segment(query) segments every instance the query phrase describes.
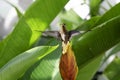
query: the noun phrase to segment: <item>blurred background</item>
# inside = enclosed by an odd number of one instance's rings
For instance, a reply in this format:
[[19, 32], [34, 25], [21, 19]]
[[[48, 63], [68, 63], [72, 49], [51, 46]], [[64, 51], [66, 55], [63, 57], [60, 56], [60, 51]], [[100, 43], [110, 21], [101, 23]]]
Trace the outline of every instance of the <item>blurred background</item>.
[[[11, 3], [17, 7], [20, 11], [20, 12], [24, 14], [24, 11], [36, 0], [10, 0], [8, 1], [4, 0], [0, 0], [0, 40], [1, 40], [7, 36], [13, 29], [15, 24], [17, 23], [18, 19], [17, 13], [13, 6], [10, 5], [10, 3]], [[64, 9], [67, 11], [71, 10], [72, 9], [81, 19], [86, 20], [90, 19], [91, 16], [94, 16], [94, 14], [95, 13], [91, 12], [91, 6], [92, 6], [90, 2], [93, 0], [70, 0], [67, 5], [66, 5]], [[100, 1], [99, 12], [98, 10], [98, 15], [102, 15], [113, 6], [119, 2], [120, 2], [120, 0], [98, 0]], [[104, 71], [104, 70], [109, 63], [114, 59], [114, 55], [112, 56], [111, 56], [109, 60], [103, 64], [101, 68], [99, 70], [100, 72]], [[53, 30], [58, 28], [55, 27], [59, 25], [56, 24], [59, 22], [59, 17], [56, 17], [50, 25]], [[104, 75], [98, 75], [98, 80], [108, 80], [106, 76]]]

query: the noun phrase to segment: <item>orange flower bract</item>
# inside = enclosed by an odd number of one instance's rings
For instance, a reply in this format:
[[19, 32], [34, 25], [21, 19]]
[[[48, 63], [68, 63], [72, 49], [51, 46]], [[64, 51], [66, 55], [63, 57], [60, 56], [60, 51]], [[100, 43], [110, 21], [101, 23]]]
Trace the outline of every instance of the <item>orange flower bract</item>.
[[59, 67], [61, 76], [63, 80], [75, 80], [78, 72], [78, 69], [76, 61], [74, 54], [74, 52], [73, 52], [70, 44], [68, 40], [67, 44], [63, 43], [62, 45], [63, 49], [62, 55], [60, 60], [60, 64]]

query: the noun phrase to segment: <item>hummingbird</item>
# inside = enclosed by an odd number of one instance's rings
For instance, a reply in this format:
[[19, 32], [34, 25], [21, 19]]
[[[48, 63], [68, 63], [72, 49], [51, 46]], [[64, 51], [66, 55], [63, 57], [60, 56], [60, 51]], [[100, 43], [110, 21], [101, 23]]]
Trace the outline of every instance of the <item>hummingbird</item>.
[[65, 28], [65, 24], [62, 24], [61, 29], [59, 33], [60, 37], [62, 41], [62, 54], [60, 60], [59, 69], [61, 76], [63, 80], [76, 80], [77, 75], [78, 71], [78, 68], [76, 60], [74, 53], [74, 51], [72, 49], [70, 42], [70, 38], [71, 38], [73, 34], [79, 34], [80, 32], [75, 30], [67, 31], [66, 26]]

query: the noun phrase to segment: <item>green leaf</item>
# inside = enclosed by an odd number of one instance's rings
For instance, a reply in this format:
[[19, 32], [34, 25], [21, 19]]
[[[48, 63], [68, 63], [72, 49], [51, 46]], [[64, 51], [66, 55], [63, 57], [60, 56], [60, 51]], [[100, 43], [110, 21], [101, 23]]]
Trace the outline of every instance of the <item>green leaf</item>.
[[116, 45], [111, 49], [110, 50], [107, 54], [108, 54], [105, 58], [103, 62], [105, 62], [110, 56], [119, 52], [120, 50], [120, 43], [119, 43]]
[[77, 80], [81, 80], [79, 79], [84, 80], [91, 80], [94, 75], [94, 74], [98, 69], [100, 65], [101, 61], [103, 57], [103, 55], [96, 57], [93, 59], [82, 68], [79, 69], [79, 73], [77, 79]]
[[56, 46], [52, 47], [44, 46], [39, 46], [41, 47], [36, 47], [32, 49], [22, 53], [23, 54], [21, 54], [17, 56], [11, 60], [5, 65], [0, 69], [0, 80], [15, 80], [19, 78], [27, 69], [37, 61], [41, 59], [45, 56], [50, 53], [58, 47]]
[[[120, 30], [119, 32], [120, 28], [119, 26], [120, 20], [120, 16], [113, 18], [110, 20], [98, 26], [91, 31], [88, 32], [82, 36], [80, 35], [76, 36], [73, 40], [73, 47], [76, 57], [79, 68], [80, 69], [81, 69], [86, 66], [86, 64], [91, 62], [93, 58], [94, 58], [100, 55], [115, 45], [120, 41]], [[90, 73], [92, 74], [96, 73], [94, 72], [95, 73]], [[90, 80], [89, 78], [88, 80]], [[87, 72], [86, 73], [87, 75]]]
[[[51, 22], [57, 15], [64, 7], [65, 5], [68, 1], [69, 0], [60, 0], [62, 1], [56, 0], [43, 0], [45, 1], [40, 0], [36, 0], [36, 2], [31, 6], [30, 7], [26, 12], [25, 14], [25, 18], [27, 22], [31, 29], [32, 29], [33, 33], [36, 33], [35, 30], [39, 30], [42, 31], [46, 28], [42, 28], [45, 26], [45, 27], [49, 26], [49, 25]], [[31, 36], [30, 44], [34, 44], [32, 43], [37, 39], [40, 34], [36, 34]], [[36, 13], [35, 14], [35, 15], [32, 14]], [[35, 5], [35, 9], [34, 7]]]
[[120, 80], [119, 73], [120, 75], [120, 58], [118, 58], [116, 57], [110, 65], [106, 68], [104, 74], [105, 72], [105, 74], [108, 78], [110, 80]]
[[[49, 54], [40, 60], [36, 62], [33, 66], [31, 66], [21, 78], [18, 79], [21, 80], [27, 80], [25, 79], [29, 80], [33, 80], [31, 79], [36, 80], [61, 80], [60, 73], [59, 74], [59, 69], [58, 65], [59, 67], [59, 62], [60, 56], [62, 52], [61, 48], [61, 44], [59, 47], [50, 54]], [[48, 40], [46, 45], [50, 44], [48, 45], [54, 45], [54, 44], [59, 42], [57, 40], [52, 38], [49, 42]]]
[[[61, 79], [59, 72], [59, 66], [58, 68], [59, 64], [59, 58], [61, 54], [61, 49], [59, 46], [58, 49], [56, 49], [53, 53], [46, 56], [42, 59], [36, 63], [31, 67], [30, 67], [20, 80], [27, 80], [25, 79], [30, 80], [61, 80]], [[58, 78], [59, 76], [60, 79], [56, 79], [55, 79], [57, 76], [58, 73]]]
[[30, 7], [26, 12], [24, 16], [25, 17], [21, 17], [18, 23], [13, 31], [6, 39], [1, 42], [0, 43], [0, 67], [1, 67], [5, 64], [11, 59], [17, 55], [25, 51], [31, 47], [37, 40], [40, 36], [42, 34], [35, 31], [36, 30], [44, 31], [51, 22], [56, 16], [63, 8], [65, 4], [66, 4], [68, 0], [60, 0], [62, 1], [56, 0], [36, 0]]
[[[91, 19], [86, 21], [76, 29], [80, 30], [85, 30], [86, 31], [98, 26], [99, 25], [115, 17], [120, 15], [120, 11], [119, 13], [120, 7], [120, 3], [119, 3], [113, 7], [102, 16], [101, 17], [99, 16], [92, 17]], [[93, 0], [93, 4], [94, 2], [95, 1], [97, 0]], [[114, 13], [114, 14], [113, 15], [113, 13]]]
[[97, 26], [105, 22], [106, 21], [107, 21], [115, 17], [120, 15], [120, 3], [119, 3], [113, 7], [102, 16], [94, 25], [95, 26]]
[[[16, 55], [21, 53], [26, 50], [30, 47], [29, 44], [29, 40], [31, 36], [31, 34], [32, 34], [30, 29], [28, 25], [26, 24], [24, 19], [21, 19], [17, 25], [17, 27], [15, 27], [14, 31], [5, 39], [1, 42], [0, 43], [0, 67], [1, 67], [5, 64], [11, 59], [16, 56]], [[24, 34], [27, 33], [26, 35]]]
[[92, 26], [102, 17], [98, 16], [94, 16], [96, 17], [93, 17], [90, 19], [86, 21], [77, 27], [76, 30], [84, 31], [88, 31], [97, 26]]

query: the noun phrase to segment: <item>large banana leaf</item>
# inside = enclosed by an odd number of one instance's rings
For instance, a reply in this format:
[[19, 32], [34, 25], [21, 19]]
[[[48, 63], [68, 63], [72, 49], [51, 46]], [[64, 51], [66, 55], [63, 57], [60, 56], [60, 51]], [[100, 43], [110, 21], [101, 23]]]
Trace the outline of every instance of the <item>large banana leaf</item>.
[[0, 80], [15, 80], [19, 78], [19, 76], [20, 78], [22, 74], [32, 65], [37, 61], [41, 59], [49, 53], [56, 49], [58, 47], [56, 46], [52, 47], [44, 46], [39, 46], [41, 47], [37, 47], [22, 53], [11, 60], [5, 65], [0, 69]]
[[30, 67], [24, 75], [23, 75], [21, 79], [18, 80], [27, 80], [25, 79], [30, 80], [61, 80], [60, 74], [59, 71], [59, 66], [58, 68], [59, 64], [59, 60], [62, 50], [61, 52], [61, 47], [57, 47], [59, 48], [57, 49], [53, 52], [50, 54], [46, 56], [41, 60], [36, 63], [32, 66], [31, 65], [31, 69]]
[[[93, 66], [89, 66], [88, 70], [84, 70], [86, 66], [90, 65], [92, 62], [94, 62], [94, 60], [96, 60], [97, 57], [103, 54], [100, 55], [115, 45], [120, 42], [120, 35], [119, 35], [120, 34], [120, 26], [119, 26], [119, 23], [120, 23], [120, 17], [117, 11], [117, 13], [115, 13], [117, 15], [111, 16], [111, 14], [114, 14], [112, 12], [115, 11], [119, 9], [120, 10], [120, 4], [117, 5], [114, 7], [104, 15], [101, 17], [100, 20], [97, 21], [97, 24], [94, 24], [95, 27], [96, 27], [91, 30], [91, 31], [89, 31], [83, 35], [81, 36], [81, 35], [78, 35], [78, 36], [74, 37], [74, 39], [73, 39], [73, 48], [76, 56], [76, 59], [77, 59], [78, 65], [79, 66], [79, 75], [78, 75], [78, 80], [81, 78], [81, 80], [91, 80], [92, 77], [89, 76], [90, 75], [93, 76], [94, 74], [97, 71], [97, 68], [99, 68], [99, 64], [97, 64], [97, 63], [100, 63], [99, 61], [98, 62], [96, 62], [96, 65], [94, 64], [95, 66], [93, 67]], [[108, 19], [105, 18], [106, 16], [105, 15], [107, 15], [108, 14], [111, 18]], [[90, 77], [86, 79], [86, 77], [82, 77], [82, 76], [86, 76], [86, 75]], [[83, 73], [82, 71], [87, 71], [85, 72], [86, 74], [83, 75], [82, 73]], [[103, 18], [104, 22], [101, 21]], [[98, 65], [97, 67], [96, 65]], [[91, 70], [91, 69], [93, 69]], [[83, 70], [81, 71], [81, 70]], [[103, 16], [104, 16], [104, 17]], [[99, 24], [99, 25], [98, 25]], [[95, 25], [96, 25], [96, 26]], [[99, 58], [98, 58], [99, 59]], [[96, 67], [95, 66], [96, 66]], [[82, 72], [82, 73], [81, 72]], [[82, 75], [81, 74], [82, 74]]]
[[94, 59], [90, 59], [92, 60], [88, 63], [85, 64], [87, 65], [82, 68], [79, 68], [79, 72], [78, 75], [77, 80], [81, 80], [79, 79], [84, 80], [91, 80], [92, 79], [94, 74], [96, 71], [96, 69], [97, 71], [99, 67], [102, 59], [103, 55], [96, 57]]
[[120, 3], [117, 4], [108, 11], [102, 16], [100, 20], [99, 20], [93, 25], [95, 26], [99, 25], [103, 23], [108, 20], [110, 20], [110, 19], [119, 15], [120, 15], [120, 10], [119, 12], [120, 8]]
[[5, 64], [11, 59], [22, 52], [23, 52], [30, 48], [35, 42], [41, 34], [41, 33], [36, 32], [35, 30], [37, 30], [44, 31], [46, 28], [56, 16], [64, 6], [67, 2], [69, 0], [60, 0], [62, 1], [56, 0], [36, 0], [30, 7], [26, 12], [24, 15], [24, 17], [21, 17], [19, 21], [15, 27], [15, 28], [11, 34], [4, 40], [1, 42], [0, 43], [0, 67], [1, 67]]
[[[84, 56], [81, 56], [81, 58], [83, 57], [92, 58], [92, 56], [94, 56], [107, 50], [119, 42], [120, 38], [119, 31], [120, 30], [119, 23], [120, 16], [117, 17], [112, 19], [111, 20], [104, 23], [98, 26], [98, 27], [91, 31], [86, 33], [86, 34], [81, 37], [77, 36], [74, 42], [73, 47], [75, 50], [73, 50], [77, 53], [77, 52], [81, 52], [81, 55], [83, 52]], [[77, 63], [82, 64], [82, 62], [83, 60], [84, 62], [86, 58], [83, 58], [82, 61], [78, 61], [80, 62]], [[75, 55], [80, 55], [78, 54]]]

